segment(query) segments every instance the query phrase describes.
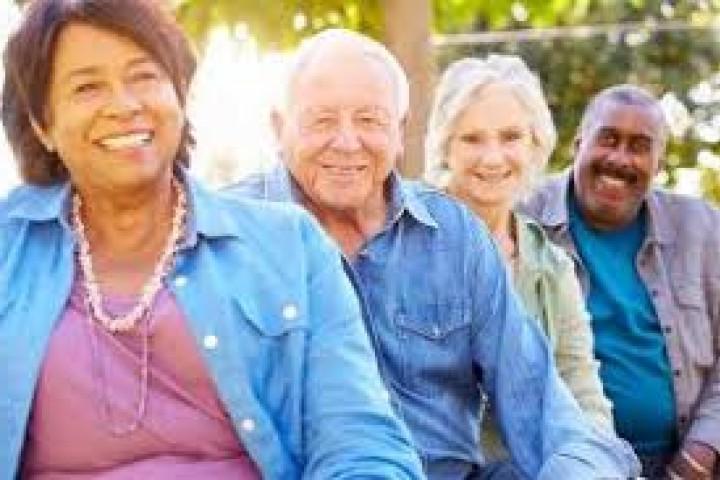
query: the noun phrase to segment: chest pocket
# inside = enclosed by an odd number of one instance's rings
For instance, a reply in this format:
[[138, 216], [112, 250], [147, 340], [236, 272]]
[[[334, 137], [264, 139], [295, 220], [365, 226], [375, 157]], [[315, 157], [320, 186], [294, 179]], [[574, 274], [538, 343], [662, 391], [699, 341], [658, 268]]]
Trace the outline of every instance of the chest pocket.
[[402, 360], [402, 380], [405, 387], [424, 396], [438, 396], [450, 388], [474, 388], [475, 382], [472, 373], [470, 318], [469, 311], [460, 304], [444, 304], [422, 303], [400, 308], [395, 315], [395, 320]]
[[710, 368], [714, 363], [713, 332], [708, 313], [703, 290], [701, 285], [683, 284], [675, 290], [675, 294], [681, 317], [677, 323], [677, 329], [681, 348], [689, 360], [702, 368]]
[[262, 339], [278, 339], [299, 330], [306, 330], [308, 326], [308, 321], [305, 302], [297, 298], [274, 296], [266, 294], [261, 300], [252, 296], [236, 295], [233, 299], [236, 314], [243, 320], [252, 327], [252, 331]]

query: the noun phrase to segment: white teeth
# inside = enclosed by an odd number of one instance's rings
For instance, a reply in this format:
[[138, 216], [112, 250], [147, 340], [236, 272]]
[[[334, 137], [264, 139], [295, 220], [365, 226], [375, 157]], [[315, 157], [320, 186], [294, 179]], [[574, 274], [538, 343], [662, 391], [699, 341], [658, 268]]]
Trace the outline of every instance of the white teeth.
[[477, 175], [481, 180], [486, 181], [497, 182], [505, 179], [510, 176], [510, 172], [506, 172], [502, 173], [497, 173], [493, 174], [485, 173], [481, 173]]
[[151, 138], [151, 134], [148, 132], [142, 132], [138, 133], [134, 133], [123, 135], [113, 136], [104, 138], [97, 143], [110, 150], [116, 150], [128, 148], [133, 148], [142, 146], [150, 142]]
[[330, 171], [334, 173], [348, 173], [357, 172], [362, 170], [365, 168], [362, 166], [324, 166], [325, 169]]
[[627, 184], [624, 180], [609, 176], [605, 175], [601, 175], [600, 178], [602, 182], [611, 187], [618, 188], [623, 187]]

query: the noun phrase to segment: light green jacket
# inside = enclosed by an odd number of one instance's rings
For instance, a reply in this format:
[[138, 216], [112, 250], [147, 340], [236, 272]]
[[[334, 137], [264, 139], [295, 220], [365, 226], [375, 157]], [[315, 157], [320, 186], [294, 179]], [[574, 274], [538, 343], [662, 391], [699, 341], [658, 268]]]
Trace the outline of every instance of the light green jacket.
[[[557, 246], [551, 243], [541, 227], [525, 216], [515, 213], [518, 248], [517, 267], [514, 276], [515, 287], [529, 314], [535, 318], [546, 333], [560, 374], [589, 420], [602, 428], [613, 430], [611, 404], [604, 395], [598, 372], [599, 364], [594, 358], [592, 334], [589, 317], [571, 259]], [[481, 434], [482, 450], [488, 461], [508, 457], [492, 418], [492, 412], [488, 411], [483, 422]]]

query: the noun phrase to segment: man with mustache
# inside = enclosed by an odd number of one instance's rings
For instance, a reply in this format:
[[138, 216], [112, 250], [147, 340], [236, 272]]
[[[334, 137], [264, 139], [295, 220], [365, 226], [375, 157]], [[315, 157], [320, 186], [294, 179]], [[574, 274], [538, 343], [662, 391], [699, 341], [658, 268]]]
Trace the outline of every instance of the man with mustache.
[[574, 143], [574, 164], [571, 171], [551, 180], [528, 201], [526, 210], [542, 224], [552, 238], [573, 256], [591, 315], [597, 356], [605, 392], [614, 405], [614, 417], [618, 433], [632, 444], [642, 461], [645, 476], [651, 479], [720, 479], [718, 464], [720, 437], [720, 215], [703, 201], [660, 191], [651, 182], [661, 168], [668, 132], [660, 102], [648, 92], [633, 85], [619, 85], [603, 90], [588, 104]]

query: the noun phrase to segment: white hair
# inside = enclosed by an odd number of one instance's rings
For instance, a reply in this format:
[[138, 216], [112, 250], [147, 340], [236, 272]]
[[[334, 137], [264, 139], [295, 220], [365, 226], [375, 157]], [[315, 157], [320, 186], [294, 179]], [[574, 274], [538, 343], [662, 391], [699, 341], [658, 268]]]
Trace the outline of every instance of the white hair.
[[435, 97], [429, 118], [425, 145], [426, 165], [424, 177], [427, 181], [441, 188], [446, 187], [450, 176], [447, 164], [448, 144], [458, 119], [475, 100], [478, 93], [487, 86], [499, 84], [508, 87], [530, 116], [530, 122], [536, 157], [535, 164], [538, 170], [544, 168], [555, 146], [557, 139], [556, 129], [538, 77], [529, 69], [520, 57], [509, 55], [490, 54], [486, 59], [466, 58], [453, 62], [445, 71], [436, 89]]
[[395, 92], [397, 113], [402, 119], [408, 114], [409, 104], [409, 83], [404, 70], [393, 54], [381, 43], [369, 37], [347, 29], [334, 28], [325, 30], [303, 40], [300, 44], [294, 55], [286, 76], [286, 82], [281, 108], [286, 109], [292, 106], [295, 84], [304, 69], [319, 52], [331, 45], [342, 43], [351, 44], [358, 49], [361, 54], [376, 60], [386, 69], [391, 78]]

